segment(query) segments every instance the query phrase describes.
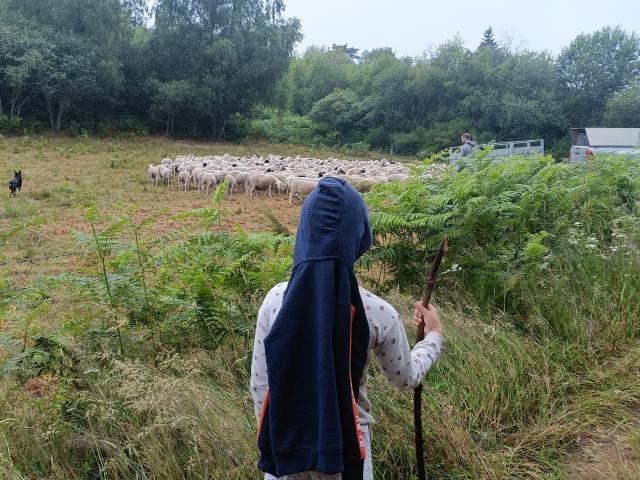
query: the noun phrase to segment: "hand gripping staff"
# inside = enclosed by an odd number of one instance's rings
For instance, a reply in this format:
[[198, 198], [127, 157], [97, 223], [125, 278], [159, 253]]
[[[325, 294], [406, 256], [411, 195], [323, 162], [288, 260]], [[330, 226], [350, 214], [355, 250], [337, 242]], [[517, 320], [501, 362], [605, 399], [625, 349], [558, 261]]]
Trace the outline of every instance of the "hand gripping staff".
[[[422, 400], [422, 383], [414, 389], [414, 415], [415, 437], [415, 446], [418, 475], [418, 480], [427, 480], [424, 461], [424, 447], [421, 410]], [[440, 265], [445, 253], [448, 249], [448, 237], [445, 236], [441, 243], [430, 272], [427, 278], [422, 300], [423, 307], [428, 307], [435, 285], [438, 272]], [[424, 322], [417, 327], [416, 338], [417, 342], [423, 341], [425, 334]]]

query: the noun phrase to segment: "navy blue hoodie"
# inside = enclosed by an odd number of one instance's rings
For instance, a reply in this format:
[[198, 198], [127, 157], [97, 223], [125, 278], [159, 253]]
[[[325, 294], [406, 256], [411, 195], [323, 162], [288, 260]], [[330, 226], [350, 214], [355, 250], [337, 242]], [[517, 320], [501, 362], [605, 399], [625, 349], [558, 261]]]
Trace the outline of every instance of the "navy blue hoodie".
[[370, 248], [372, 239], [365, 203], [360, 194], [347, 183], [334, 177], [323, 178], [303, 204], [296, 242], [293, 269], [281, 308], [264, 342], [269, 386], [261, 415], [258, 433], [258, 444], [261, 454], [258, 468], [277, 477], [305, 471], [317, 471], [329, 474], [342, 473], [343, 480], [361, 480], [363, 476], [364, 450], [357, 413], [356, 398], [368, 353], [369, 330], [354, 271], [354, 262]]

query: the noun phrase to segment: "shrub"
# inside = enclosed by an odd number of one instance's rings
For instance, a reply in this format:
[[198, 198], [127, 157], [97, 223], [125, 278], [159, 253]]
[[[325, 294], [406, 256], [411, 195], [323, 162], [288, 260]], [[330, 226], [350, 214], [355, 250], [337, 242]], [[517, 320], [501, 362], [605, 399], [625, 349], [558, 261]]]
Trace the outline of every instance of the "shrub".
[[349, 151], [353, 152], [357, 155], [364, 156], [370, 152], [371, 146], [365, 142], [359, 141], [361, 142], [356, 142], [344, 145], [344, 148]]
[[339, 132], [342, 137], [346, 137], [355, 129], [360, 126], [363, 119], [365, 117], [367, 108], [364, 104], [352, 90], [337, 89], [314, 104], [309, 114], [310, 118], [316, 122], [323, 128], [329, 131], [334, 131]]
[[9, 135], [24, 135], [44, 130], [48, 127], [46, 125], [39, 121], [22, 117], [17, 117], [6, 115], [0, 115], [0, 134]]
[[4, 134], [13, 135], [17, 134], [22, 133], [23, 129], [22, 124], [22, 119], [17, 117], [2, 115], [0, 118], [0, 132]]
[[377, 127], [369, 129], [364, 138], [364, 142], [370, 145], [374, 148], [379, 149], [384, 149], [389, 147], [390, 141], [390, 137], [387, 131], [384, 127]]
[[[458, 173], [449, 171], [439, 178], [415, 180], [408, 185], [386, 184], [368, 197], [373, 208], [372, 223], [377, 238], [376, 247], [368, 257], [369, 264], [383, 263], [387, 288], [397, 284], [411, 292], [422, 283], [425, 267], [443, 237], [448, 235], [452, 244], [443, 270], [451, 283], [472, 294], [479, 303], [522, 318], [539, 317], [519, 325], [529, 330], [551, 329], [555, 334], [572, 341], [589, 342], [588, 347], [599, 351], [614, 347], [613, 338], [634, 337], [638, 331], [628, 316], [640, 313], [640, 298], [622, 287], [637, 276], [638, 263], [635, 254], [640, 236], [640, 222], [637, 211], [640, 194], [640, 162], [613, 157], [602, 158], [587, 167], [556, 162], [550, 157], [496, 159], [487, 157], [468, 162], [465, 169]], [[616, 305], [615, 314], [601, 305]], [[598, 336], [588, 335], [593, 328], [598, 331]], [[586, 294], [591, 301], [580, 304]]]
[[424, 135], [426, 131], [424, 128], [419, 128], [407, 133], [402, 132], [391, 134], [391, 143], [394, 149], [394, 152], [398, 154], [411, 155], [415, 155], [424, 143]]
[[[100, 268], [96, 275], [80, 276], [65, 276], [60, 279], [77, 288], [80, 295], [93, 299], [104, 307], [103, 333], [117, 341], [121, 353], [125, 353], [125, 335], [123, 328], [141, 327], [149, 330], [153, 344], [159, 339], [178, 348], [200, 346], [213, 350], [219, 347], [228, 339], [245, 339], [252, 333], [254, 325], [254, 312], [261, 298], [271, 286], [273, 278], [284, 279], [290, 264], [290, 257], [282, 252], [290, 252], [291, 238], [268, 234], [226, 233], [202, 233], [190, 236], [185, 240], [163, 239], [164, 248], [152, 251], [153, 244], [140, 239], [140, 228], [155, 221], [155, 216], [139, 221], [134, 220], [135, 211], [125, 209], [122, 216], [113, 218], [102, 230], [97, 230], [97, 222], [106, 222], [94, 209], [89, 209], [88, 217], [92, 233], [74, 232], [75, 239], [95, 255]], [[203, 220], [205, 229], [220, 220], [219, 204], [227, 185], [222, 184], [212, 196], [212, 207], [181, 214], [179, 218], [195, 218]]]
[[250, 123], [242, 114], [237, 113], [231, 115], [227, 121], [224, 136], [227, 140], [232, 141], [238, 141], [242, 139], [247, 137], [250, 127]]
[[571, 145], [571, 141], [567, 138], [561, 138], [559, 139], [554, 139], [546, 148], [547, 153], [558, 161], [563, 161], [569, 158], [570, 151]]
[[140, 137], [149, 135], [149, 129], [142, 120], [129, 116], [103, 120], [71, 120], [66, 130], [74, 136], [87, 136], [89, 133], [104, 138], [113, 137], [117, 138]]
[[284, 114], [270, 116], [253, 120], [249, 124], [248, 134], [250, 138], [264, 140], [276, 143], [285, 143], [310, 145], [319, 143], [323, 143], [321, 138], [318, 134], [316, 127], [308, 117], [290, 114]]
[[603, 118], [603, 124], [608, 127], [618, 127], [627, 128], [640, 126], [640, 81], [625, 90], [618, 92], [611, 97], [607, 103]]
[[429, 129], [425, 133], [422, 147], [427, 155], [423, 155], [422, 158], [428, 155], [453, 146], [459, 145], [461, 141], [461, 135], [466, 132], [474, 133], [474, 129], [470, 120], [459, 118], [446, 122], [436, 123]]

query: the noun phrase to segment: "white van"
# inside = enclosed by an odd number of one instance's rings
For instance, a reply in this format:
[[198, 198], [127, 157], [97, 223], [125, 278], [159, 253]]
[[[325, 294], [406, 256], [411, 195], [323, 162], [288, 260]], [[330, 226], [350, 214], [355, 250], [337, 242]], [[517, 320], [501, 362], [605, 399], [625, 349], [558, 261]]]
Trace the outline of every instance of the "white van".
[[628, 157], [640, 157], [640, 128], [571, 128], [572, 144], [569, 156], [569, 161], [573, 163], [587, 163], [593, 160], [596, 155], [605, 154], [611, 154], [622, 155]]

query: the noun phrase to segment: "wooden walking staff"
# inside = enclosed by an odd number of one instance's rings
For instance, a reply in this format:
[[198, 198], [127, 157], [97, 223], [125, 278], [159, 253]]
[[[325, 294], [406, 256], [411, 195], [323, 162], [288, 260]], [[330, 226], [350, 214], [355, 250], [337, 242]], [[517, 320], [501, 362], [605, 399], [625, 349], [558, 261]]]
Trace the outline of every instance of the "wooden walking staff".
[[[414, 390], [414, 414], [415, 436], [415, 445], [418, 475], [419, 480], [427, 480], [424, 460], [424, 447], [421, 410], [422, 398], [422, 382]], [[423, 307], [428, 308], [435, 285], [438, 272], [440, 265], [445, 253], [448, 249], [448, 236], [442, 240], [431, 270], [427, 278], [422, 300]], [[425, 333], [424, 322], [417, 327], [416, 338], [418, 343], [424, 339]]]

